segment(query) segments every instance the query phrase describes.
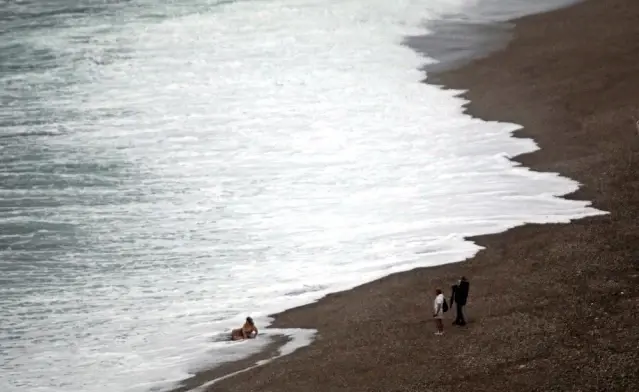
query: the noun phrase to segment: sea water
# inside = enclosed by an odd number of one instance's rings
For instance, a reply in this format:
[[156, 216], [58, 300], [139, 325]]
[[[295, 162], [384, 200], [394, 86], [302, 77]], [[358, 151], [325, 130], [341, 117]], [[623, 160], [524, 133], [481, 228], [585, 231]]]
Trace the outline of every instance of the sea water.
[[[511, 138], [517, 124], [480, 121], [463, 114], [461, 93], [422, 83], [421, 66], [435, 61], [402, 45], [404, 37], [429, 34], [429, 23], [477, 6], [477, 0], [260, 0], [232, 1], [0, 0], [0, 346], [0, 389], [4, 392], [145, 391], [167, 387], [199, 368], [238, 358], [264, 346], [268, 339], [237, 343], [223, 341], [249, 314], [264, 328], [268, 315], [395, 272], [464, 260], [479, 249], [463, 237], [498, 232], [526, 223], [562, 222], [599, 213], [585, 202], [557, 198], [578, 188], [578, 183], [551, 173], [537, 173], [507, 159], [538, 148], [532, 140]], [[312, 339], [313, 331], [281, 331], [296, 338], [285, 353]]]

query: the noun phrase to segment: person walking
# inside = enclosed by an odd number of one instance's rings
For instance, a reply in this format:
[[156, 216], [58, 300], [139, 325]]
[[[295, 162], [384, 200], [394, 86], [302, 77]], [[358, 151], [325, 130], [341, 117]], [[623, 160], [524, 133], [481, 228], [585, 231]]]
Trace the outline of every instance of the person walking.
[[444, 330], [443, 321], [444, 316], [445, 308], [444, 310], [445, 299], [441, 289], [436, 289], [436, 296], [433, 303], [433, 316], [435, 321], [437, 332], [436, 330], [435, 335], [443, 335]]
[[469, 283], [466, 277], [462, 276], [458, 283], [452, 286], [452, 293], [450, 302], [452, 307], [453, 303], [457, 304], [456, 305], [456, 318], [452, 325], [462, 326], [466, 325], [466, 321], [464, 315], [464, 309], [463, 309], [466, 304], [469, 293]]

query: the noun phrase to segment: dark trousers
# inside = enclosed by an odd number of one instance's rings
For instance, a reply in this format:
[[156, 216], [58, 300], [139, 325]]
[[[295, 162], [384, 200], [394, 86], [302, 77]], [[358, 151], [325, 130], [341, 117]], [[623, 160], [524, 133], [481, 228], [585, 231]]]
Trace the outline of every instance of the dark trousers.
[[463, 308], [466, 304], [460, 304], [456, 302], [456, 318], [454, 324], [461, 325], [465, 325], [466, 323], [463, 312]]

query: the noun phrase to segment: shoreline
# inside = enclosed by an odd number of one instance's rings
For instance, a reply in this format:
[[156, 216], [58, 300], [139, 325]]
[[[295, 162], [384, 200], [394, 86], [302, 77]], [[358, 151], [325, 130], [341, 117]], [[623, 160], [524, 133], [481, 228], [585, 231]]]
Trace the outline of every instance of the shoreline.
[[289, 336], [281, 335], [273, 335], [269, 344], [262, 350], [246, 358], [236, 361], [227, 362], [211, 368], [201, 370], [196, 372], [190, 377], [181, 381], [173, 387], [167, 390], [167, 392], [188, 392], [205, 386], [227, 377], [231, 377], [242, 372], [247, 371], [254, 367], [259, 365], [262, 361], [267, 361], [278, 356], [280, 349], [293, 340]]
[[[559, 22], [574, 19], [585, 24], [602, 14], [605, 27], [606, 13], [619, 17], [625, 6], [629, 26], [639, 10], [630, 0], [613, 0], [616, 6], [606, 10], [602, 0], [589, 1], [515, 20], [514, 39], [504, 48], [473, 59], [460, 67], [428, 75], [428, 83], [468, 91], [462, 96], [470, 100], [465, 112], [486, 120], [508, 121], [525, 126], [512, 136], [532, 138], [542, 149], [511, 159], [537, 171], [552, 171], [579, 181], [580, 189], [562, 198], [593, 201], [592, 205], [609, 213], [564, 224], [528, 224], [497, 234], [466, 238], [484, 247], [472, 260], [398, 273], [344, 292], [333, 293], [316, 302], [277, 314], [269, 329], [290, 327], [318, 329], [320, 334], [313, 344], [294, 354], [243, 375], [221, 381], [210, 391], [261, 390], [283, 391], [298, 390], [441, 390], [462, 385], [478, 390], [540, 389], [570, 389], [568, 385], [584, 385], [581, 390], [619, 387], [587, 360], [598, 349], [592, 332], [601, 333], [603, 321], [619, 315], [595, 307], [603, 300], [596, 295], [611, 292], [627, 313], [622, 321], [636, 326], [636, 286], [638, 274], [617, 275], [637, 268], [628, 262], [636, 232], [609, 245], [592, 234], [613, 236], [636, 218], [636, 207], [621, 202], [609, 192], [611, 187], [624, 187], [618, 181], [620, 176], [637, 190], [635, 164], [639, 137], [629, 121], [628, 132], [616, 131], [618, 146], [600, 136], [590, 143], [602, 121], [611, 126], [615, 118], [598, 119], [594, 106], [584, 102], [583, 107], [593, 107], [587, 119], [580, 105], [554, 97], [551, 105], [540, 98], [544, 77], [549, 92], [571, 75], [551, 78], [552, 69], [539, 62], [539, 52], [559, 64], [566, 59], [568, 49], [581, 54], [578, 42], [567, 48], [553, 47], [552, 33], [544, 37], [548, 30], [568, 35], [578, 33], [577, 22]], [[452, 330], [447, 324], [447, 340], [438, 342], [431, 335], [431, 326], [422, 314], [431, 301], [430, 289], [440, 285], [448, 295], [448, 284], [462, 273], [471, 278], [471, 294], [468, 307], [469, 328]], [[622, 386], [639, 385], [631, 371], [639, 362], [621, 345], [625, 363], [606, 363], [608, 369], [627, 376]], [[463, 362], [461, 378], [447, 373], [450, 362], [433, 371], [433, 360], [447, 359], [460, 351], [459, 338], [472, 342], [455, 359]], [[579, 260], [606, 252], [615, 254], [614, 272], [600, 261], [590, 265]], [[591, 158], [602, 144], [616, 151], [627, 149], [612, 165], [610, 156]], [[421, 378], [396, 368], [396, 364], [407, 360], [420, 369]], [[639, 115], [638, 101], [630, 101], [625, 93], [625, 113]], [[562, 90], [564, 98], [573, 94], [578, 101], [579, 82]], [[592, 173], [606, 164], [614, 166], [605, 179]], [[558, 374], [555, 363], [570, 358], [572, 367]], [[606, 93], [610, 89], [592, 74], [589, 80]], [[594, 279], [603, 273], [613, 273], [617, 280]], [[393, 368], [391, 380], [380, 379], [388, 368]], [[523, 45], [534, 45], [534, 54], [523, 53]], [[634, 36], [616, 26], [616, 35]], [[561, 309], [550, 302], [551, 298], [561, 298]], [[583, 127], [577, 137], [566, 129]], [[623, 332], [638, 338], [636, 327]], [[582, 246], [586, 237], [597, 247]], [[570, 66], [585, 68], [582, 60]], [[345, 330], [363, 334], [353, 338]], [[506, 331], [489, 328], [503, 324]], [[630, 86], [639, 87], [636, 75]], [[632, 74], [625, 63], [624, 76]], [[552, 113], [555, 106], [566, 113]], [[589, 54], [596, 58], [600, 53], [596, 50]], [[557, 342], [552, 334], [563, 334]], [[548, 129], [565, 131], [561, 135]], [[565, 380], [548, 380], [554, 376]], [[587, 324], [582, 331], [579, 323]]]
[[[462, 68], [474, 61], [485, 58], [506, 48], [513, 41], [515, 24], [519, 20], [526, 17], [552, 12], [572, 6], [585, 0], [538, 0], [535, 4], [522, 0], [484, 0], [466, 10], [471, 16], [453, 14], [441, 20], [433, 20], [426, 26], [432, 32], [427, 35], [407, 36], [403, 43], [418, 53], [437, 60], [437, 63], [425, 65], [420, 69], [431, 75]], [[425, 83], [432, 84], [425, 79]]]

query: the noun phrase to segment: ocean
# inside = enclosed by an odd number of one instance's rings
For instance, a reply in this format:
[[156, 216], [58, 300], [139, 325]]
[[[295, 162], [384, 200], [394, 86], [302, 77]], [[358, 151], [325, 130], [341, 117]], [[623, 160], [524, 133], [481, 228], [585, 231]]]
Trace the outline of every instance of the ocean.
[[[286, 353], [312, 340], [314, 331], [290, 330], [267, 332], [264, 339], [237, 343], [224, 340], [250, 314], [262, 329], [269, 324], [269, 315], [396, 272], [464, 260], [481, 249], [464, 237], [498, 232], [526, 223], [564, 222], [601, 213], [584, 202], [558, 198], [579, 188], [576, 182], [552, 173], [534, 172], [507, 159], [538, 148], [532, 140], [511, 137], [518, 124], [482, 121], [464, 114], [461, 92], [422, 83], [424, 65], [436, 63], [427, 47], [416, 50], [405, 44], [406, 37], [428, 36], [438, 22], [452, 20], [484, 21], [510, 17], [495, 0], [256, 0], [234, 1], [180, 0], [0, 0], [0, 390], [4, 392], [142, 392], [164, 390], [196, 370], [242, 357], [266, 345], [269, 334], [282, 333], [294, 338]], [[514, 12], [531, 12], [518, 1]]]

